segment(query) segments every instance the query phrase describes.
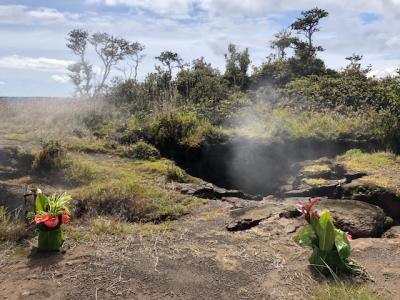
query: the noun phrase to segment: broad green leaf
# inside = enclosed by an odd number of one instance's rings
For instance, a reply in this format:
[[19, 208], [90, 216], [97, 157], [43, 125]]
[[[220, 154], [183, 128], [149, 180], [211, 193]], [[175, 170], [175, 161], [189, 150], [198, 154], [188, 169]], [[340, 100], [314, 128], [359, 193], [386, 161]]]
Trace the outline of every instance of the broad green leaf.
[[46, 211], [46, 209], [48, 205], [48, 200], [46, 196], [43, 193], [39, 193], [36, 198], [35, 205], [35, 209], [37, 212], [42, 211]]
[[346, 233], [338, 229], [335, 229], [335, 245], [341, 259], [344, 260], [348, 258], [350, 256], [351, 248], [349, 241], [348, 241]]
[[321, 251], [320, 249], [316, 248], [314, 248], [313, 252], [309, 259], [310, 264], [315, 268], [321, 272], [325, 274], [327, 274], [327, 270], [325, 260], [326, 260], [327, 252], [325, 251]]
[[334, 244], [335, 240], [335, 227], [333, 223], [333, 220], [328, 211], [324, 211], [321, 215], [318, 222], [315, 227], [316, 230], [315, 230], [318, 237], [319, 245], [320, 250], [325, 251], [330, 251], [332, 248]]
[[313, 244], [317, 239], [316, 235], [311, 225], [305, 225], [301, 230], [294, 238], [295, 242], [304, 247], [311, 247]]

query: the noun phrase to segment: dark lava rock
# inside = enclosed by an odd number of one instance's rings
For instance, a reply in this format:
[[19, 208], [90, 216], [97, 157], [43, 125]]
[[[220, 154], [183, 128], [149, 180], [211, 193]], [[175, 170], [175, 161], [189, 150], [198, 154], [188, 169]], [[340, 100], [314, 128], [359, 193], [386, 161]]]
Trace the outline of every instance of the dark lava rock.
[[342, 194], [342, 190], [339, 182], [337, 181], [333, 181], [333, 183], [323, 184], [324, 185], [314, 186], [302, 185], [298, 187], [299, 188], [289, 191], [285, 192], [284, 195], [286, 197], [323, 197], [336, 198], [340, 198]]
[[21, 208], [22, 210], [24, 203], [24, 199], [23, 197], [25, 193], [25, 189], [21, 186], [20, 185], [16, 185], [0, 184], [0, 206], [4, 206], [7, 210], [8, 211], [12, 211]]
[[335, 200], [327, 199], [322, 201], [316, 206], [317, 210], [322, 210], [326, 209], [330, 212], [336, 226], [342, 230], [351, 234], [354, 238], [371, 237], [379, 237], [387, 228], [387, 223], [388, 219], [382, 209], [374, 205], [354, 200]]
[[398, 195], [394, 192], [390, 190], [379, 187], [372, 184], [363, 182], [359, 180], [354, 180], [352, 182], [342, 186], [344, 195], [345, 198], [349, 198], [360, 201], [366, 202], [383, 208], [386, 213], [391, 217], [396, 218], [400, 218], [400, 199]]
[[238, 190], [231, 190], [218, 187], [210, 183], [199, 184], [183, 183], [173, 183], [166, 186], [172, 189], [180, 191], [181, 193], [207, 199], [217, 199], [228, 198], [232, 197], [250, 200], [258, 200], [256, 201], [262, 200], [262, 196], [255, 196], [244, 193]]
[[347, 171], [343, 174], [344, 178], [345, 176], [346, 182], [347, 183], [353, 182], [352, 181], [363, 177], [368, 175], [367, 173], [361, 172], [357, 172]]

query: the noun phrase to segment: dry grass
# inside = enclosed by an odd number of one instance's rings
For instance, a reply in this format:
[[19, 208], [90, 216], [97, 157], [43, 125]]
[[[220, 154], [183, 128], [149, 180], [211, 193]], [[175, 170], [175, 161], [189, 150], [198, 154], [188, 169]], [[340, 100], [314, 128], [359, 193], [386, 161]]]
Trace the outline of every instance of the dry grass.
[[126, 222], [115, 219], [115, 220], [102, 217], [100, 217], [93, 219], [90, 224], [92, 232], [96, 233], [97, 234], [113, 234], [111, 235], [120, 234], [127, 234], [132, 233], [132, 227]]
[[400, 194], [400, 158], [392, 153], [386, 152], [365, 153], [357, 149], [347, 151], [344, 155], [338, 157], [338, 162], [348, 169], [358, 172], [366, 172], [368, 175], [359, 180], [365, 183], [392, 190]]
[[324, 164], [313, 164], [315, 165], [305, 166], [302, 170], [304, 174], [309, 175], [317, 174], [330, 171], [331, 170], [329, 166], [330, 165]]
[[306, 178], [302, 180], [302, 182], [308, 185], [313, 186], [319, 186], [327, 184], [329, 181], [325, 179], [321, 178]]
[[14, 216], [6, 211], [4, 207], [0, 207], [0, 241], [8, 241], [15, 242], [19, 241], [28, 236], [28, 230], [27, 226], [24, 222], [19, 219], [17, 215]]

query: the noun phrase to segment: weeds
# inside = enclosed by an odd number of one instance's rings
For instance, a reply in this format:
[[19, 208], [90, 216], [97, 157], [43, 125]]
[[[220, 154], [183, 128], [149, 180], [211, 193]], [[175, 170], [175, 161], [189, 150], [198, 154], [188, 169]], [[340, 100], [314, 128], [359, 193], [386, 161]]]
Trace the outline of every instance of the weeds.
[[27, 225], [22, 221], [18, 217], [18, 213], [14, 216], [6, 211], [4, 207], [0, 207], [0, 241], [9, 241], [16, 242], [21, 240], [25, 238], [29, 235], [29, 231]]

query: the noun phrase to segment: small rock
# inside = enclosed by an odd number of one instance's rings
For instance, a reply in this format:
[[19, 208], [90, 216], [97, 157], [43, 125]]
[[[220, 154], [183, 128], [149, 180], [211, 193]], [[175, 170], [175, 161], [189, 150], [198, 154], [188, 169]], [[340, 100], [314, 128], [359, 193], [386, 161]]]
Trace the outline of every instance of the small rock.
[[400, 226], [394, 226], [392, 227], [381, 236], [384, 238], [400, 238]]

